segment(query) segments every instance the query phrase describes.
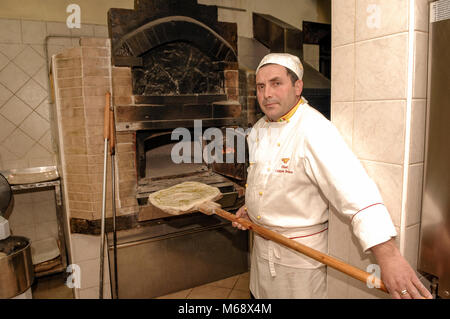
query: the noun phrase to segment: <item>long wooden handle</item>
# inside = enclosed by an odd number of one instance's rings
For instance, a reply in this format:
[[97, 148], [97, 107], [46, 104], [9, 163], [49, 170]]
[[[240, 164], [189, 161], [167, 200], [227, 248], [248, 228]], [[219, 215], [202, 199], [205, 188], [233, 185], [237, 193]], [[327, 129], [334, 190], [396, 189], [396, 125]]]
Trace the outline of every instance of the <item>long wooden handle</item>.
[[[367, 284], [367, 282], [370, 275], [373, 279], [373, 275], [362, 270], [314, 249], [299, 243], [280, 234], [261, 226], [257, 225], [246, 219], [236, 217], [236, 216], [222, 209], [214, 207], [213, 208], [207, 203], [198, 207], [199, 211], [206, 214], [214, 213], [230, 221], [239, 223], [249, 229], [265, 238], [276, 242], [299, 252], [311, 258], [329, 266], [350, 276]], [[387, 293], [389, 293], [382, 281], [377, 279], [376, 283], [374, 286]]]
[[110, 141], [109, 146], [109, 150], [111, 155], [115, 155], [115, 130], [114, 115], [114, 111], [111, 109], [109, 112], [109, 129], [110, 127], [109, 134]]
[[111, 95], [108, 91], [105, 96], [104, 118], [104, 140], [109, 139], [110, 131], [109, 125], [110, 119], [110, 114], [109, 116], [110, 108], [110, 99]]

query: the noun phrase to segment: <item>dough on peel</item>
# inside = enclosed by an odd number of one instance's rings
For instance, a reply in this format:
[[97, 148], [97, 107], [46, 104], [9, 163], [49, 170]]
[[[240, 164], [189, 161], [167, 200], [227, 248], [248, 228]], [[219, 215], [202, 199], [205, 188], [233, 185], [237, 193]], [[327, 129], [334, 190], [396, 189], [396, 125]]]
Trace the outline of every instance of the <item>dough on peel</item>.
[[174, 186], [155, 192], [149, 195], [149, 202], [156, 207], [172, 215], [179, 215], [197, 210], [198, 205], [208, 201], [215, 201], [221, 198], [222, 194], [218, 188], [210, 186], [206, 184], [197, 182], [184, 182]]

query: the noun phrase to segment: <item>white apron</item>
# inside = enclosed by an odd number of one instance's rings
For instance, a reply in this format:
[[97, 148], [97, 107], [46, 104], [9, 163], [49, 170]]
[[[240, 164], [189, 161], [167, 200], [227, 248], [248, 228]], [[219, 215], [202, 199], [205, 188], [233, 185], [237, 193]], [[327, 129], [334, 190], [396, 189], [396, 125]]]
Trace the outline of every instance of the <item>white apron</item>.
[[[248, 171], [246, 194], [246, 205], [249, 218], [255, 223], [282, 234], [312, 248], [327, 253], [327, 225], [330, 203], [339, 212], [351, 219], [354, 234], [358, 237], [364, 251], [373, 246], [388, 240], [397, 234], [391, 219], [383, 203], [376, 185], [368, 176], [359, 161], [347, 146], [332, 123], [307, 104], [306, 100], [302, 97], [293, 116], [279, 122], [269, 122], [265, 116], [255, 124], [248, 137], [250, 164]], [[320, 274], [315, 284], [307, 275], [297, 290], [286, 286], [286, 278], [292, 275], [292, 268], [301, 273], [303, 269], [324, 273], [322, 264], [310, 258], [276, 243], [265, 239], [255, 234], [250, 283], [250, 289], [256, 298], [301, 298], [322, 295], [308, 292], [322, 286]], [[268, 278], [270, 278], [271, 294], [266, 296]]]

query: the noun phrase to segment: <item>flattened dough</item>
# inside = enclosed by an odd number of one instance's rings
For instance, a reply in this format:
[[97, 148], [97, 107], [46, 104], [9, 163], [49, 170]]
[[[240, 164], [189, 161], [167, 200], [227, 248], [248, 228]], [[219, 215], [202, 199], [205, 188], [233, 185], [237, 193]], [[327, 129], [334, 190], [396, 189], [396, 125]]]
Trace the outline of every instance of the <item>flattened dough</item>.
[[197, 210], [196, 206], [207, 201], [215, 201], [221, 198], [222, 194], [218, 188], [210, 186], [206, 184], [197, 182], [184, 182], [174, 186], [155, 192], [149, 195], [149, 200], [151, 204], [168, 213], [174, 215], [179, 215]]

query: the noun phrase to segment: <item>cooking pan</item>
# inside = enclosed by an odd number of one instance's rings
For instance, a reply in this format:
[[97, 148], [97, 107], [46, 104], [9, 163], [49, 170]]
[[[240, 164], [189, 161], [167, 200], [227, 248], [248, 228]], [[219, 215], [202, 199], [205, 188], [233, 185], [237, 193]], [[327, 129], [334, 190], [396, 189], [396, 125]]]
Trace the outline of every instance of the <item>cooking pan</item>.
[[12, 198], [12, 193], [10, 185], [5, 177], [0, 173], [0, 216], [3, 216], [8, 208]]

